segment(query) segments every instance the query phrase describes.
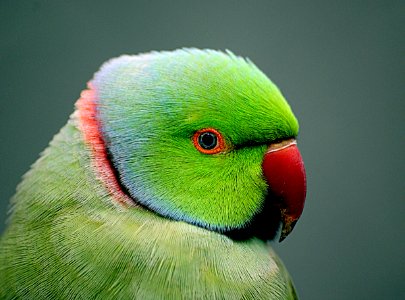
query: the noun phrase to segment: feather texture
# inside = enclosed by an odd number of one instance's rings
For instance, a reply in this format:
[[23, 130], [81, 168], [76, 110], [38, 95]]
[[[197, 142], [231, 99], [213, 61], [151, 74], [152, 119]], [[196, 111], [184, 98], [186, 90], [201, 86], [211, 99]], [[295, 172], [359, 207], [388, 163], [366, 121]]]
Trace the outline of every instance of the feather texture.
[[[83, 99], [94, 100], [88, 92], [84, 92], [75, 112], [24, 178], [12, 200], [12, 213], [9, 225], [0, 241], [0, 299], [297, 299], [288, 273], [279, 259], [266, 242], [254, 237], [241, 241], [236, 241], [217, 231], [218, 227], [242, 226], [262, 206], [267, 186], [261, 175], [260, 163], [266, 147], [260, 143], [287, 135], [296, 135], [299, 127], [288, 106], [274, 85], [250, 62], [229, 54], [191, 49], [174, 52], [154, 53], [131, 57], [125, 56], [107, 63], [95, 77], [90, 86], [97, 94], [97, 112], [86, 116], [90, 118], [100, 118], [100, 134], [110, 154], [97, 152], [84, 124]], [[196, 152], [189, 136], [198, 128], [205, 126], [220, 127], [234, 147], [232, 152], [211, 157]], [[269, 111], [259, 99], [257, 106], [250, 102], [253, 96], [262, 97], [272, 95], [274, 118], [265, 117], [272, 122], [280, 121], [286, 126], [267, 124], [258, 127], [267, 112], [253, 112], [259, 108]], [[218, 207], [203, 200], [213, 194], [219, 202], [230, 190], [238, 194], [241, 186], [247, 190], [241, 195], [248, 199], [233, 207], [234, 197]], [[201, 199], [197, 212], [188, 214], [196, 207], [191, 201], [159, 205], [160, 199], [173, 197], [174, 193]], [[109, 180], [100, 157], [109, 158], [114, 156], [109, 176], [119, 176]], [[239, 209], [240, 221], [232, 219], [232, 209]], [[236, 150], [237, 146], [251, 143], [257, 145]], [[229, 110], [232, 123], [220, 110]], [[228, 98], [233, 100], [222, 107], [221, 102]], [[159, 136], [158, 143], [145, 144]], [[199, 102], [202, 97], [218, 100]], [[117, 180], [117, 186], [112, 188], [111, 180]], [[184, 74], [184, 83], [179, 82], [180, 74]], [[207, 192], [200, 185], [212, 187]], [[122, 183], [128, 191], [119, 190]], [[174, 168], [182, 168], [181, 176]], [[133, 152], [141, 158], [136, 161]], [[192, 85], [190, 90], [180, 89]], [[222, 114], [207, 113], [214, 110]], [[201, 117], [200, 112], [210, 116]], [[225, 81], [219, 79], [231, 76]]]

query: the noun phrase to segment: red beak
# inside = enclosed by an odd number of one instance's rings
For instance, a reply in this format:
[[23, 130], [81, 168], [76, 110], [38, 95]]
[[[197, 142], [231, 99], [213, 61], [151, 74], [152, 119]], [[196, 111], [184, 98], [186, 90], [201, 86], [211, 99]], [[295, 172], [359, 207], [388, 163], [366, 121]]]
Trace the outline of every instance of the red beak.
[[280, 238], [280, 242], [286, 238], [293, 229], [303, 211], [306, 194], [306, 177], [305, 170], [302, 158], [297, 146], [295, 139], [289, 139], [270, 145], [268, 150], [264, 156], [262, 166], [264, 175], [269, 185], [271, 192], [281, 202], [277, 202], [281, 212], [282, 229]]

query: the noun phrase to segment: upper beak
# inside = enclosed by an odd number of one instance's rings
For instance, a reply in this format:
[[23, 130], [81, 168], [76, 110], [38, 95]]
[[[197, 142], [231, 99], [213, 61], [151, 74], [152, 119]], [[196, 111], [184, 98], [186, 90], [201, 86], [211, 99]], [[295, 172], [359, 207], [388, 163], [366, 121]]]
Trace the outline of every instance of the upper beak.
[[304, 206], [306, 194], [306, 176], [303, 161], [295, 139], [288, 139], [277, 143], [271, 144], [264, 156], [262, 166], [264, 175], [268, 183], [272, 194], [276, 196], [280, 202], [278, 203], [281, 213], [282, 229], [279, 241], [283, 241], [291, 232], [302, 213]]

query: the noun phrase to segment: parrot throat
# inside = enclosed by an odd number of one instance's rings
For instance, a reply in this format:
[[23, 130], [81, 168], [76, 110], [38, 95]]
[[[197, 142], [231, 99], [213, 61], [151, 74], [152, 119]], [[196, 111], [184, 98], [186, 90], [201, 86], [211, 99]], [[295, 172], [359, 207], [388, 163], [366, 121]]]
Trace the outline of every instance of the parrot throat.
[[125, 206], [134, 206], [135, 202], [125, 193], [117, 178], [115, 170], [112, 165], [106, 145], [101, 133], [101, 125], [97, 117], [97, 97], [96, 92], [91, 82], [89, 82], [87, 90], [82, 91], [80, 98], [76, 103], [76, 105], [79, 121], [79, 128], [83, 135], [85, 143], [90, 147], [91, 153], [91, 159], [93, 166], [96, 171], [98, 179], [102, 181], [104, 185], [112, 196], [113, 200], [119, 204]]
[[280, 209], [277, 205], [278, 202], [276, 201], [277, 197], [270, 192], [272, 191], [268, 191], [263, 206], [253, 217], [246, 225], [241, 228], [239, 228], [223, 232], [223, 234], [236, 241], [243, 241], [248, 240], [252, 238], [257, 238], [264, 241], [269, 241], [274, 239], [278, 234], [282, 219]]

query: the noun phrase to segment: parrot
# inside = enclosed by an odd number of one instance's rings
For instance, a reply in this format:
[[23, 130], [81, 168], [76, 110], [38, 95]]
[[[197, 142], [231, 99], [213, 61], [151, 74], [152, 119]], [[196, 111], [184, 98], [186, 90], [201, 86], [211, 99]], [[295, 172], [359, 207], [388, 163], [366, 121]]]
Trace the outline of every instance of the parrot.
[[82, 91], [71, 116], [23, 178], [10, 202], [10, 210], [6, 228], [0, 240], [0, 299], [298, 299], [292, 279], [282, 261], [271, 247], [271, 242], [279, 237], [280, 242], [289, 235], [303, 212], [306, 195], [306, 176], [303, 160], [297, 145], [298, 121], [278, 87], [249, 59], [234, 54], [230, 51], [190, 48], [166, 51], [155, 51], [132, 55], [123, 55], [105, 62]]

